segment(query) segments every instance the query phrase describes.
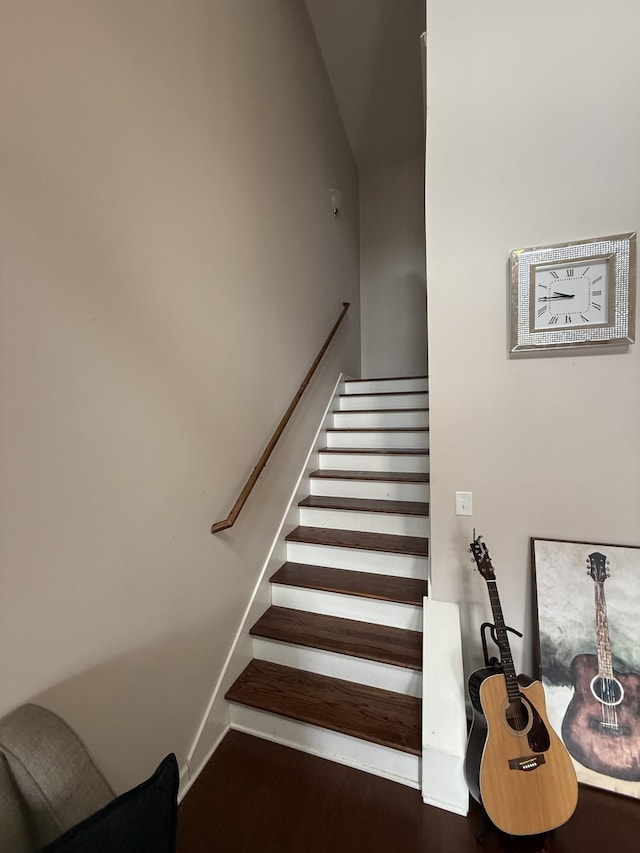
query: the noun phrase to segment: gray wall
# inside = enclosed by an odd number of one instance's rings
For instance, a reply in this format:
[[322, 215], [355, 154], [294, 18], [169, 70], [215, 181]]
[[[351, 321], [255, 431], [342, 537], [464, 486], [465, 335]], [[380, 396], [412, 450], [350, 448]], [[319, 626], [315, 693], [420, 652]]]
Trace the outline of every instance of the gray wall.
[[401, 161], [392, 165], [363, 171], [360, 176], [361, 269], [362, 349], [362, 367], [364, 377], [424, 375], [427, 371], [427, 349], [424, 196], [424, 159], [420, 157]]
[[[43, 700], [77, 726], [111, 781], [119, 790], [138, 781], [171, 749], [184, 763], [338, 370], [360, 374], [357, 173], [304, 6], [295, 0], [184, 0], [37, 0], [5, 0], [0, 9], [2, 127], [0, 138], [2, 272], [0, 278], [0, 533], [2, 592], [0, 599], [1, 713], [27, 700]], [[234, 529], [215, 538], [208, 533], [212, 521], [225, 516], [341, 309], [343, 299], [352, 302], [351, 313], [298, 417]], [[334, 221], [327, 192], [338, 185], [344, 194], [342, 215]]]
[[[529, 539], [533, 536], [605, 543], [638, 544], [640, 535], [640, 344], [621, 353], [583, 352], [543, 358], [508, 358], [508, 260], [511, 249], [634, 231], [640, 224], [640, 120], [636, 106], [640, 78], [636, 41], [640, 22], [640, 7], [621, 1], [588, 0], [578, 6], [569, 0], [520, 5], [501, 0], [428, 3], [427, 245], [428, 249], [431, 440], [431, 551], [434, 593], [438, 599], [462, 601], [467, 666], [480, 662], [478, 626], [490, 613], [485, 583], [471, 568], [466, 550], [474, 527], [485, 536], [495, 565], [506, 621], [526, 632], [524, 643], [514, 642], [516, 661], [528, 670], [532, 652]], [[455, 517], [454, 491], [473, 491], [474, 518]]]

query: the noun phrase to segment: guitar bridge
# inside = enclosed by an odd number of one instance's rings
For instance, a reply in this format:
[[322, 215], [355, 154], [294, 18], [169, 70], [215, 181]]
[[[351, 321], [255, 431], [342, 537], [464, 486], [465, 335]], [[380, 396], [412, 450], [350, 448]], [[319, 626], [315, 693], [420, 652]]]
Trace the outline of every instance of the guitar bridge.
[[631, 737], [633, 733], [631, 726], [615, 722], [606, 722], [594, 717], [589, 717], [589, 728], [592, 730], [604, 735], [628, 737]]
[[510, 759], [509, 762], [509, 767], [511, 770], [530, 771], [535, 769], [545, 763], [545, 759], [544, 755], [540, 754]]

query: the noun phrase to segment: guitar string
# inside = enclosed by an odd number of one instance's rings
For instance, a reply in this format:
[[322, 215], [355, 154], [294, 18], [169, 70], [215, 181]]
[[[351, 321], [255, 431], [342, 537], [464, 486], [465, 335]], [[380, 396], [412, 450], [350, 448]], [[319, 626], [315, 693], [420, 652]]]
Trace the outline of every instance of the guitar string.
[[515, 672], [512, 673], [513, 661], [497, 589], [497, 583], [493, 580], [493, 586], [488, 585], [490, 599], [493, 606], [494, 616], [501, 655], [501, 661], [507, 688], [507, 694], [509, 701], [506, 711], [507, 722], [510, 728], [518, 734], [522, 733], [526, 727], [529, 720], [529, 715], [516, 681], [515, 686], [516, 696], [512, 698], [513, 689], [508, 680], [515, 677]]
[[613, 730], [618, 729], [618, 723], [617, 710], [614, 703], [616, 699], [615, 681], [613, 677], [605, 594], [603, 581], [595, 581], [594, 590], [596, 609], [596, 626], [598, 657], [598, 674], [601, 699], [601, 718], [603, 727]]
[[[529, 713], [517, 684], [510, 647], [495, 579], [487, 577], [483, 574], [486, 581], [495, 622], [503, 672], [507, 694], [508, 702], [505, 714], [506, 720], [510, 728], [518, 734], [522, 733], [526, 727], [529, 720]], [[472, 551], [479, 569], [482, 557], [475, 553], [472, 545]], [[512, 696], [514, 689], [516, 696]]]

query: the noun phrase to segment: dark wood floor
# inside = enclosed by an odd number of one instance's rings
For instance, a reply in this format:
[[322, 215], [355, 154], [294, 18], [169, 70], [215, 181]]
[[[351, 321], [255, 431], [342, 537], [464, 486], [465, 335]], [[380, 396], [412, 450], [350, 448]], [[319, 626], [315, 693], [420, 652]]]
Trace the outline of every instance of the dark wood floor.
[[640, 848], [640, 801], [581, 786], [578, 808], [571, 821], [544, 839], [512, 839], [490, 829], [480, 846], [475, 837], [483, 825], [479, 810], [474, 803], [468, 819], [423, 804], [419, 792], [383, 779], [237, 732], [230, 732], [179, 807], [178, 853], [371, 853], [376, 850], [385, 853], [498, 853], [532, 853], [541, 849], [549, 853], [636, 853]]

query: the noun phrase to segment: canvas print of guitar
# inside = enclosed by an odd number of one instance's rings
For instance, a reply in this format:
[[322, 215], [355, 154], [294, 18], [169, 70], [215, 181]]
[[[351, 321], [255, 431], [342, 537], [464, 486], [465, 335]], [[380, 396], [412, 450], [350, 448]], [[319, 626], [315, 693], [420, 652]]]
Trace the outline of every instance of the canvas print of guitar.
[[640, 676], [635, 673], [620, 673], [614, 670], [608, 623], [604, 584], [609, 574], [607, 557], [599, 552], [592, 552], [588, 557], [590, 575], [594, 583], [595, 597], [595, 628], [596, 654], [579, 654], [572, 660], [571, 669], [575, 690], [564, 717], [562, 727], [563, 739], [573, 757], [584, 766], [605, 775], [632, 782], [640, 782]]
[[533, 540], [540, 640], [540, 668], [548, 697], [550, 720], [560, 727], [562, 738], [574, 761], [580, 781], [640, 798], [640, 656], [636, 639], [640, 607], [640, 548], [544, 540]]
[[535, 835], [548, 832], [565, 823], [572, 815], [577, 805], [578, 787], [574, 768], [566, 749], [547, 719], [544, 691], [540, 682], [516, 673], [497, 588], [496, 578], [487, 547], [480, 537], [476, 537], [470, 547], [478, 569], [487, 584], [500, 654], [500, 667], [486, 667], [476, 671], [469, 677], [469, 691], [474, 713], [465, 762], [465, 775], [471, 793], [483, 806], [489, 818], [501, 830], [512, 835]]

